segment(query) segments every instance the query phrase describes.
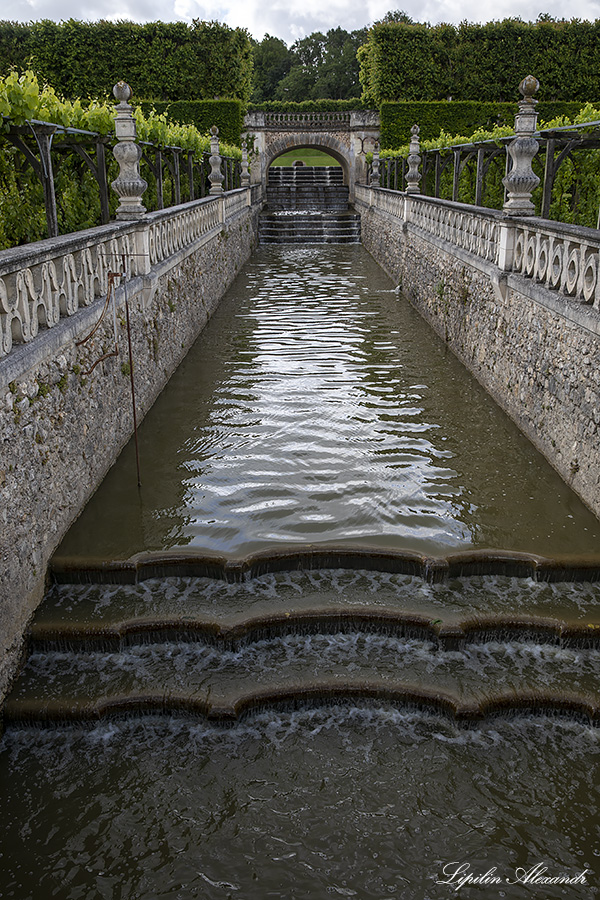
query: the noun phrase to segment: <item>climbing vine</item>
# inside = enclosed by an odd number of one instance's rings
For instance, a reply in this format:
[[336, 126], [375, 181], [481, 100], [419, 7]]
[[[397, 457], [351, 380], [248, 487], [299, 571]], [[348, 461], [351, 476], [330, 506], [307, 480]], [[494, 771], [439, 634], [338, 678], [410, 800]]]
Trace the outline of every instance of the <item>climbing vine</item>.
[[[50, 85], [41, 85], [31, 69], [21, 73], [13, 71], [0, 81], [0, 133], [0, 250], [46, 237], [46, 223], [42, 185], [22, 154], [2, 135], [15, 126], [21, 126], [33, 119], [110, 136], [114, 130], [114, 105], [100, 100], [68, 100], [59, 96]], [[79, 156], [72, 152], [61, 154], [54, 175], [60, 233], [67, 233], [100, 224], [100, 204], [97, 184]], [[210, 150], [210, 138], [192, 125], [171, 122], [164, 114], [158, 114], [151, 110], [144, 114], [138, 106], [135, 111], [138, 139], [163, 147], [174, 146], [201, 154]], [[221, 154], [238, 159], [242, 158], [239, 147], [221, 143]], [[109, 151], [107, 158], [109, 181], [117, 177], [118, 167]], [[156, 195], [153, 181], [146, 172], [149, 188], [145, 196], [151, 209]], [[164, 191], [166, 205], [173, 199], [173, 187], [168, 174], [165, 178]], [[115, 194], [110, 198], [112, 215], [118, 202]]]
[[[574, 152], [563, 161], [555, 178], [549, 215], [551, 219], [568, 223], [591, 227], [597, 227], [600, 202], [600, 149], [582, 149]], [[479, 129], [469, 136], [442, 132], [437, 138], [421, 141], [421, 151], [450, 149], [455, 146], [486, 141], [498, 141], [514, 134], [514, 129], [508, 126], [501, 125], [489, 130]], [[504, 199], [504, 158], [502, 154], [493, 161], [487, 174], [483, 205], [490, 208], [501, 209]], [[594, 122], [600, 121], [600, 109], [588, 102], [574, 117], [560, 116], [539, 124], [540, 130], [576, 125], [583, 126], [590, 122], [589, 128], [583, 128], [583, 132], [595, 130]], [[458, 198], [459, 202], [474, 203], [476, 184], [476, 163], [474, 159], [466, 164], [460, 176]], [[444, 199], [452, 199], [453, 177], [452, 166], [447, 166], [442, 175], [440, 185], [440, 196]], [[397, 150], [382, 150], [381, 159], [407, 158], [409, 151], [409, 144]], [[543, 155], [538, 154], [533, 163], [534, 170], [541, 181], [543, 177]], [[541, 209], [542, 189], [541, 182], [532, 197], [538, 215]], [[433, 172], [429, 172], [426, 184], [420, 186], [424, 193], [433, 194]]]

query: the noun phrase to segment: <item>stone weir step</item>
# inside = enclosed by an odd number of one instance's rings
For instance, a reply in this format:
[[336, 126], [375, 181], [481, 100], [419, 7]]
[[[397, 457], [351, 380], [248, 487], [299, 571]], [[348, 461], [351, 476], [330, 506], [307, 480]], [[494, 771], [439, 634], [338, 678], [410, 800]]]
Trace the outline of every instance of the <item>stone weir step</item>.
[[275, 197], [279, 196], [284, 197], [294, 196], [301, 197], [308, 197], [313, 196], [327, 198], [348, 198], [349, 194], [349, 189], [343, 185], [333, 186], [332, 185], [309, 183], [311, 184], [293, 185], [270, 185], [267, 189], [267, 196]]
[[308, 210], [312, 209], [331, 210], [348, 210], [349, 192], [347, 187], [310, 184], [294, 186], [268, 186], [267, 191], [267, 208], [271, 210], [285, 210], [289, 209]]
[[319, 214], [315, 212], [307, 211], [293, 214], [264, 213], [259, 220], [259, 242], [264, 244], [269, 243], [361, 243], [360, 215], [347, 212]]
[[[234, 581], [225, 580], [215, 559], [206, 577], [154, 576], [135, 583], [90, 583], [91, 570], [80, 573], [88, 583], [62, 583], [79, 574], [67, 565], [55, 572], [56, 582], [33, 618], [25, 662], [3, 709], [4, 724], [91, 722], [112, 716], [181, 713], [199, 715], [226, 724], [249, 712], [270, 707], [341, 702], [376, 702], [431, 711], [469, 724], [491, 715], [534, 712], [565, 715], [600, 725], [600, 688], [597, 677], [600, 654], [600, 584], [588, 581], [562, 585], [558, 592], [551, 583], [535, 583], [528, 577], [471, 576], [460, 581], [425, 583], [420, 575], [398, 573], [387, 558], [372, 560], [377, 569], [297, 569], [296, 560], [276, 558], [274, 571]], [[545, 562], [499, 557], [486, 562]]]
[[310, 703], [375, 701], [437, 712], [460, 721], [477, 721], [495, 714], [540, 712], [566, 715], [598, 724], [600, 717], [600, 696], [597, 678], [598, 650], [551, 650], [541, 653], [538, 645], [486, 643], [467, 648], [462, 653], [437, 651], [429, 642], [370, 633], [342, 632], [329, 634], [315, 633], [266, 638], [233, 651], [199, 641], [168, 641], [131, 646], [115, 651], [45, 651], [31, 654], [3, 707], [4, 724], [91, 721], [118, 715], [187, 712], [227, 723], [250, 711], [283, 704], [294, 707]]
[[322, 167], [300, 166], [285, 167], [283, 166], [274, 166], [269, 169], [268, 178], [268, 184], [295, 184], [307, 182], [317, 182], [329, 184], [343, 184], [343, 171], [341, 167]]

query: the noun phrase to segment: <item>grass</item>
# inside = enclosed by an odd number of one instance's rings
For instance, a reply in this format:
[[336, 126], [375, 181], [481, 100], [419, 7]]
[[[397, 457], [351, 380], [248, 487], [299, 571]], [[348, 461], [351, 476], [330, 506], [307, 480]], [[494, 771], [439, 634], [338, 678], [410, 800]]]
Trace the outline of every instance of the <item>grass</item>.
[[274, 166], [291, 166], [295, 160], [302, 160], [306, 166], [340, 166], [340, 163], [324, 152], [310, 148], [304, 148], [295, 150], [289, 151], [276, 158], [272, 164]]

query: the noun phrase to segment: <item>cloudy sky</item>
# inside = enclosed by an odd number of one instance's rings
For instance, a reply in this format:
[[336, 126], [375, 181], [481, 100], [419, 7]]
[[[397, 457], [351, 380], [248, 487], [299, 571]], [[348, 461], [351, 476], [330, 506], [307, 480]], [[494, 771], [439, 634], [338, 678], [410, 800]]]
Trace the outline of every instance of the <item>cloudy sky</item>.
[[519, 16], [524, 20], [535, 20], [540, 12], [546, 12], [553, 16], [593, 20], [600, 17], [600, 0], [572, 0], [567, 7], [563, 0], [540, 0], [539, 7], [523, 0], [497, 0], [492, 4], [482, 3], [478, 0], [397, 0], [321, 0], [304, 0], [295, 4], [284, 0], [218, 0], [214, 4], [199, 0], [91, 0], [83, 7], [79, 0], [3, 0], [0, 16], [5, 20], [28, 21], [46, 18], [58, 21], [70, 18], [94, 21], [103, 18], [111, 20], [126, 19], [141, 22], [160, 20], [165, 21], [190, 21], [195, 18], [225, 22], [230, 25], [246, 27], [256, 39], [260, 39], [267, 33], [278, 36], [288, 43], [318, 30], [325, 31], [339, 25], [348, 30], [363, 27], [382, 17], [389, 9], [403, 9], [416, 21], [433, 23], [466, 21], [481, 22]]

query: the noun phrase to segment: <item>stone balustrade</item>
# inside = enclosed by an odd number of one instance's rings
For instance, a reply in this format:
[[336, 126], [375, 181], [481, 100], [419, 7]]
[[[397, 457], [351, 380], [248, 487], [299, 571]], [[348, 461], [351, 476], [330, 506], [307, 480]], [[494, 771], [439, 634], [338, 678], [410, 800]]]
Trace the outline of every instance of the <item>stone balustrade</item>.
[[228, 220], [233, 219], [245, 211], [245, 210], [249, 204], [248, 190], [242, 189], [230, 193], [225, 196], [225, 218]]
[[214, 198], [204, 198], [204, 199], [149, 215], [146, 220], [148, 224], [149, 257], [151, 265], [161, 262], [173, 254], [220, 227], [220, 202]]
[[52, 328], [62, 317], [71, 316], [79, 309], [91, 305], [94, 300], [107, 292], [108, 272], [120, 270], [122, 254], [133, 261], [134, 272], [138, 266], [135, 227], [127, 224], [102, 226], [93, 230], [47, 240], [28, 246], [0, 252], [0, 357], [8, 355], [15, 343], [26, 343], [35, 338], [40, 327]]
[[254, 206], [261, 202], [263, 191], [262, 184], [258, 183], [251, 184], [251, 205]]
[[[371, 205], [371, 201], [375, 198], [375, 192], [372, 192], [371, 188], [368, 186], [360, 184], [355, 184], [355, 198], [357, 202], [366, 206]], [[402, 195], [396, 195], [401, 199], [403, 200]], [[377, 192], [377, 198], [379, 194], [385, 192]]]
[[497, 267], [500, 273], [519, 275], [568, 299], [600, 310], [600, 238], [597, 230], [529, 217], [507, 217], [500, 211], [471, 206], [420, 195], [412, 195], [360, 185], [356, 187], [356, 202], [389, 215], [426, 234], [445, 242]]
[[515, 225], [512, 271], [568, 298], [600, 310], [600, 281], [598, 277], [600, 262], [600, 237], [597, 230], [567, 225], [546, 220], [527, 219]]
[[402, 289], [407, 299], [422, 314], [454, 352], [596, 515], [600, 516], [600, 332], [600, 231], [512, 212], [492, 210], [417, 194], [363, 186], [356, 187], [355, 204], [361, 214], [362, 243]]
[[207, 236], [217, 232], [250, 205], [250, 188], [242, 188], [219, 197], [209, 197], [149, 214], [135, 222], [120, 222], [0, 252], [0, 358], [7, 356], [15, 345], [32, 341], [40, 330], [55, 327], [62, 318], [71, 316], [107, 293], [109, 272], [121, 271], [124, 256], [130, 277], [148, 274], [151, 269], [187, 247], [193, 247]]
[[424, 231], [493, 263], [498, 263], [500, 236], [499, 221], [503, 216], [495, 210], [486, 210], [456, 203], [452, 204], [441, 201], [429, 202], [427, 198], [413, 196], [410, 199], [410, 222]]
[[305, 113], [297, 112], [279, 112], [265, 113], [265, 125], [270, 126], [289, 126], [320, 127], [324, 125], [337, 124], [335, 125], [345, 124], [349, 125], [351, 116], [351, 112], [337, 111], [329, 112], [309, 112]]
[[361, 185], [357, 185], [355, 191], [355, 197], [357, 202], [365, 204], [398, 219], [404, 220], [406, 215], [405, 206], [405, 194], [383, 189], [372, 190], [369, 188]]

